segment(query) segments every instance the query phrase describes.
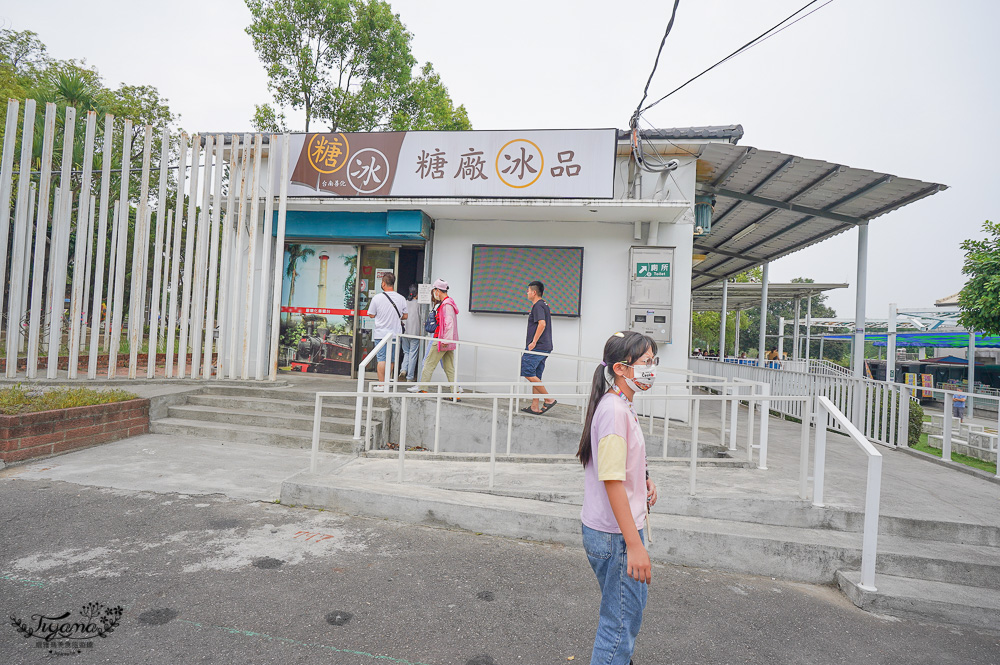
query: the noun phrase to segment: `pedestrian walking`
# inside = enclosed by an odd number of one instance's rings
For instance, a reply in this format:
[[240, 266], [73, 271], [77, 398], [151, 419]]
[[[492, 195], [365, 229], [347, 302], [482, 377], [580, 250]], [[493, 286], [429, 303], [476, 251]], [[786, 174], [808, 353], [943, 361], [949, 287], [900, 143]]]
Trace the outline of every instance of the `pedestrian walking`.
[[[418, 366], [420, 339], [405, 337], [402, 341], [403, 360], [398, 379], [401, 381], [415, 382]], [[417, 298], [418, 288], [416, 284], [411, 284], [408, 291], [407, 308], [407, 315], [404, 321], [404, 331], [406, 335], [417, 337], [422, 336], [424, 332], [422, 325]]]
[[[457, 347], [458, 333], [457, 323], [458, 307], [454, 300], [449, 294], [449, 283], [441, 278], [434, 282], [432, 290], [432, 300], [436, 303], [434, 336], [435, 340], [425, 362], [421, 378], [422, 385], [430, 382], [435, 368], [440, 363], [450, 384], [449, 390], [454, 391], [455, 373], [455, 366], [454, 355]], [[456, 396], [454, 401], [461, 401]]]
[[[395, 283], [395, 276], [391, 273], [383, 273], [381, 280], [382, 293], [376, 294], [369, 304], [367, 312], [369, 317], [374, 317], [373, 341], [376, 346], [386, 337], [402, 334], [403, 321], [407, 320], [407, 307], [406, 300], [399, 294], [394, 291]], [[385, 390], [385, 378], [387, 355], [387, 348], [393, 345], [391, 340], [377, 351], [377, 365], [378, 385], [372, 386], [374, 391], [381, 392]], [[396, 361], [395, 350], [388, 352], [388, 362], [391, 372]]]
[[599, 618], [590, 665], [626, 665], [630, 662], [639, 630], [651, 580], [651, 565], [642, 534], [649, 508], [657, 502], [656, 485], [648, 476], [644, 438], [632, 401], [635, 392], [652, 388], [658, 363], [656, 342], [644, 335], [631, 331], [615, 333], [605, 344], [602, 361], [595, 370], [584, 427], [577, 455], [585, 469], [584, 499], [581, 513], [583, 545], [601, 591]]
[[[553, 349], [550, 307], [542, 298], [544, 291], [543, 283], [536, 280], [528, 285], [526, 295], [532, 306], [529, 314], [525, 347], [526, 353], [522, 354], [520, 374], [532, 384], [532, 392], [536, 395], [547, 395], [548, 391], [541, 382], [547, 358], [543, 353], [550, 353]], [[556, 404], [556, 400], [543, 400], [540, 406], [538, 397], [534, 397], [529, 407], [522, 408], [523, 412], [539, 415], [545, 413]]]
[[967, 401], [967, 395], [962, 393], [957, 393], [953, 395], [952, 407], [953, 405], [953, 416], [959, 418], [960, 421], [964, 419]]

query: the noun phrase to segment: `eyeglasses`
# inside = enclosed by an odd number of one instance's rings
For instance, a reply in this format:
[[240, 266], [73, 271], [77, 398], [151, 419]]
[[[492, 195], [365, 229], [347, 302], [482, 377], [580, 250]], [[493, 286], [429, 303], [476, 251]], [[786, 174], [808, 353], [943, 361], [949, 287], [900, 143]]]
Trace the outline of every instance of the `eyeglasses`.
[[638, 363], [630, 364], [622, 362], [623, 363], [617, 363], [624, 366], [636, 368], [637, 367], [651, 368], [659, 365], [659, 357], [654, 357], [649, 359], [643, 363]]

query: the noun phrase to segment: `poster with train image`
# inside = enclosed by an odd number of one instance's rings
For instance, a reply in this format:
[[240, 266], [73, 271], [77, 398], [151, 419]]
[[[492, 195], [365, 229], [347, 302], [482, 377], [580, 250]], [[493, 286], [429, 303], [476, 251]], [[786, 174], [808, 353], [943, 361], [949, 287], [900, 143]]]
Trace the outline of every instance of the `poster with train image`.
[[289, 349], [290, 369], [295, 371], [350, 375], [355, 322], [354, 299], [357, 270], [357, 249], [354, 245], [287, 243], [284, 252], [280, 334], [282, 347]]

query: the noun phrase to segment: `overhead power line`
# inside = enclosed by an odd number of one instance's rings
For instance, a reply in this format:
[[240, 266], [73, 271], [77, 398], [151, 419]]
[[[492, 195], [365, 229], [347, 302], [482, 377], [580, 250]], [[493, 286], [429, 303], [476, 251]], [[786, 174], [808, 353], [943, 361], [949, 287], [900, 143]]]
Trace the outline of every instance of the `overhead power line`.
[[669, 35], [673, 26], [680, 0], [674, 0], [672, 12], [658, 50], [652, 69], [645, 85], [642, 98], [637, 106], [632, 118], [631, 127], [634, 129], [636, 125], [644, 103], [648, 95], [649, 87], [657, 68], [659, 60], [667, 38]]
[[[637, 109], [637, 114], [644, 112], [658, 104], [717, 67], [784, 30], [829, 4], [834, 0], [828, 0], [823, 4], [793, 21], [790, 20], [821, 0], [812, 0], [805, 5], [778, 23], [734, 51], [727, 56], [691, 78], [662, 97], [644, 107]], [[643, 101], [646, 99], [644, 94]]]

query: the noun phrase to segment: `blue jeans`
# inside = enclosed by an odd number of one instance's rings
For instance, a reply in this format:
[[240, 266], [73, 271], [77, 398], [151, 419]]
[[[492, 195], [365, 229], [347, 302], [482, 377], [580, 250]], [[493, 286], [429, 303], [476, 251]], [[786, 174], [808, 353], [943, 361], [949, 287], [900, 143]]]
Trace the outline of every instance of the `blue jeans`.
[[[643, 611], [647, 601], [648, 587], [646, 583], [637, 581], [627, 575], [627, 556], [624, 538], [621, 534], [598, 531], [581, 524], [584, 548], [591, 566], [595, 573], [601, 590], [600, 615], [592, 654], [591, 665], [628, 665], [634, 650], [635, 641], [640, 629]], [[639, 537], [644, 540], [642, 530]]]
[[420, 339], [402, 338], [402, 349], [404, 356], [401, 371], [405, 371], [406, 375], [407, 381], [415, 381], [418, 369], [418, 360]]

